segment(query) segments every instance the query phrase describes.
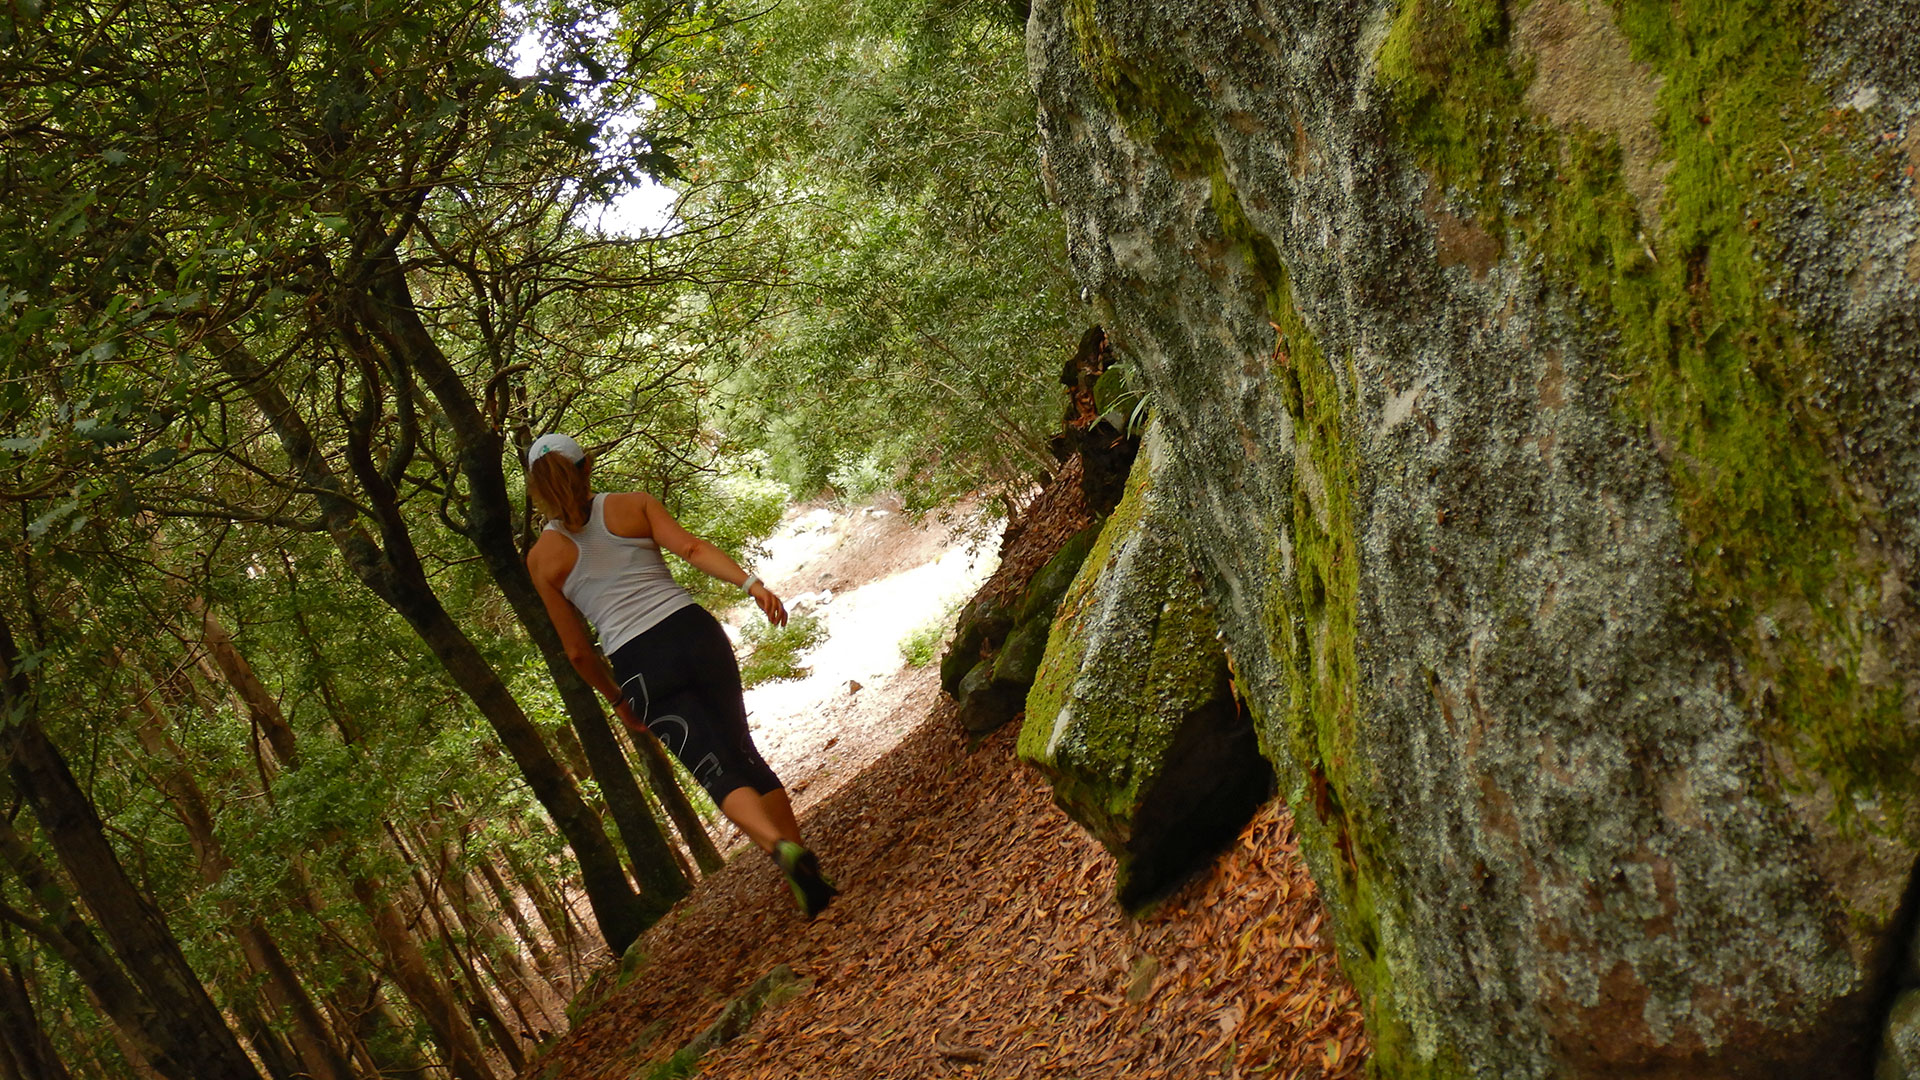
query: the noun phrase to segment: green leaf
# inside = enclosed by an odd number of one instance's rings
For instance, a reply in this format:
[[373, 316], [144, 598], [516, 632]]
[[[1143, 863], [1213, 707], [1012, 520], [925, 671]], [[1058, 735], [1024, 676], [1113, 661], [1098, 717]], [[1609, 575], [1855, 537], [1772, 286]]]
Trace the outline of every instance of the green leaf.
[[28, 537], [37, 540], [42, 538], [52, 527], [78, 510], [78, 500], [70, 499], [57, 505], [45, 514], [31, 522], [27, 527]]
[[93, 442], [107, 444], [123, 441], [131, 437], [132, 432], [121, 426], [97, 418], [89, 417], [76, 422], [73, 429], [76, 435]]

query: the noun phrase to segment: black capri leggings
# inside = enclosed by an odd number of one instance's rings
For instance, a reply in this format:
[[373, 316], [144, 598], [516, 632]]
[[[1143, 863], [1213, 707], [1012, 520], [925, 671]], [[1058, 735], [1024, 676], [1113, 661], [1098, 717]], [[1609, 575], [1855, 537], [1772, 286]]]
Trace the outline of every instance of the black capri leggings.
[[729, 640], [718, 622], [706, 609], [691, 603], [620, 647], [609, 659], [627, 703], [648, 728], [677, 757], [718, 806], [730, 792], [746, 786], [765, 796], [783, 785], [759, 754], [748, 728], [739, 671]]

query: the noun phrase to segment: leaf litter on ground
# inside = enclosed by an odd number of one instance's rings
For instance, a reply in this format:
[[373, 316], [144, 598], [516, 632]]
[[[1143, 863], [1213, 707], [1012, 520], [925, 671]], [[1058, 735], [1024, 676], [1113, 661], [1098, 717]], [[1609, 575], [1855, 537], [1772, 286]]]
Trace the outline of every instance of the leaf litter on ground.
[[912, 735], [807, 815], [804, 828], [843, 895], [818, 920], [807, 924], [794, 910], [776, 868], [755, 850], [742, 852], [640, 940], [624, 986], [603, 978], [589, 1014], [523, 1075], [544, 1080], [630, 1080], [698, 1036], [732, 999], [779, 964], [789, 964], [808, 989], [759, 1016], [746, 1035], [703, 1056], [696, 1075], [743, 1080], [888, 1080], [931, 1077], [1189, 1078], [1204, 1077], [1334, 1080], [1362, 1075], [1369, 1049], [1353, 994], [1323, 937], [1324, 913], [1281, 800], [1266, 805], [1213, 866], [1142, 919], [1129, 918], [1113, 903], [1111, 856], [1054, 805], [1047, 782], [1014, 758], [1012, 725], [971, 748], [944, 697]]

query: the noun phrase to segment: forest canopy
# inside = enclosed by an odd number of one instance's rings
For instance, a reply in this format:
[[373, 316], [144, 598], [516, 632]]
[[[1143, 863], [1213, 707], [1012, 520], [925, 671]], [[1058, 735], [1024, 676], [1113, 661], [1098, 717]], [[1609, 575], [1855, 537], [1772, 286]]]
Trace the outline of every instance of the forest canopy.
[[[615, 6], [404, 0], [338, 5], [132, 3], [25, 2], [0, 15], [0, 489], [14, 524], [0, 568], [0, 744], [8, 760], [0, 834], [0, 1019], [15, 1075], [343, 1076], [437, 1068], [464, 1080], [515, 1069], [607, 946], [617, 953], [719, 860], [692, 800], [657, 746], [623, 742], [562, 650], [521, 562], [540, 521], [526, 502], [520, 456], [538, 433], [566, 429], [596, 450], [601, 484], [653, 490], [697, 533], [739, 553], [770, 531], [790, 498], [894, 489], [922, 508], [970, 491], [1018, 489], [1047, 467], [1054, 372], [1078, 331], [1059, 229], [1037, 181], [1019, 17], [1000, 2], [795, 0], [779, 6], [651, 0]], [[622, 193], [657, 183], [672, 193], [673, 211], [645, 228], [610, 229], [602, 208]]]

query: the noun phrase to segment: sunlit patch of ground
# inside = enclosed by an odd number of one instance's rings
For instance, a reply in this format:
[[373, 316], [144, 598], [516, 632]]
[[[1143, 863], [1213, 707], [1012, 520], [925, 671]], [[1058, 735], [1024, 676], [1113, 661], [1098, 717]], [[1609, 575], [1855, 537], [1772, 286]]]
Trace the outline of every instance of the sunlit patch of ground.
[[[972, 594], [997, 564], [996, 539], [967, 507], [942, 520], [930, 516], [917, 524], [890, 499], [868, 505], [849, 508], [813, 505], [795, 509], [767, 543], [768, 553], [755, 566], [792, 610], [819, 617], [827, 633], [823, 642], [800, 659], [811, 673], [803, 679], [761, 684], [745, 694], [750, 724], [762, 754], [782, 777], [802, 813], [893, 746], [924, 716], [938, 695], [936, 667], [912, 668], [903, 661], [901, 641], [936, 620], [952, 621], [951, 609]], [[731, 627], [760, 615], [745, 603], [726, 615]], [[721, 822], [722, 846], [742, 840]]]

